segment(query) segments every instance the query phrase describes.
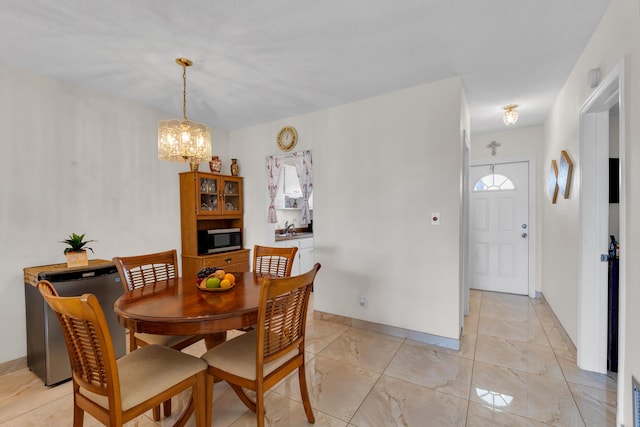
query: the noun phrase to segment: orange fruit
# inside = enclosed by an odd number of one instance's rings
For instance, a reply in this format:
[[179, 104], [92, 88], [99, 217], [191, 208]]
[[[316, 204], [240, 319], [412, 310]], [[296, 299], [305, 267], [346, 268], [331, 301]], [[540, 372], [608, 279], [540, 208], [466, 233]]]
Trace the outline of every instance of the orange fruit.
[[235, 282], [235, 277], [234, 275], [230, 273], [226, 273], [223, 278], [224, 279], [229, 280], [231, 284], [234, 284]]

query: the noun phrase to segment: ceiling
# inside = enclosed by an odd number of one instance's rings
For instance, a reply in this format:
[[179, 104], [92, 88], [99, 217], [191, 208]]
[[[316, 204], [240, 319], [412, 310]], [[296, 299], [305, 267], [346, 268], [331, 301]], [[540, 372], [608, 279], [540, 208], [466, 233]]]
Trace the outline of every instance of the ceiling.
[[190, 58], [195, 64], [187, 70], [187, 116], [210, 126], [230, 130], [286, 118], [454, 76], [462, 78], [471, 115], [471, 132], [481, 132], [505, 129], [501, 119], [504, 104], [519, 103], [520, 120], [514, 127], [540, 125], [611, 0], [176, 0], [3, 0], [0, 4], [0, 61], [10, 66], [48, 75], [94, 91], [129, 99], [167, 112], [167, 118], [182, 117], [182, 69], [173, 61], [180, 56]]

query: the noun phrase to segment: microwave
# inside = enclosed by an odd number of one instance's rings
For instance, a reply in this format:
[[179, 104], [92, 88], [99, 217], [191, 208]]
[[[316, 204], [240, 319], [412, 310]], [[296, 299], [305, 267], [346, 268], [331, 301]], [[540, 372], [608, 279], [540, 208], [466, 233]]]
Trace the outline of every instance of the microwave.
[[226, 229], [198, 230], [197, 236], [198, 244], [198, 255], [204, 255], [241, 249], [242, 245], [241, 228], [228, 228]]

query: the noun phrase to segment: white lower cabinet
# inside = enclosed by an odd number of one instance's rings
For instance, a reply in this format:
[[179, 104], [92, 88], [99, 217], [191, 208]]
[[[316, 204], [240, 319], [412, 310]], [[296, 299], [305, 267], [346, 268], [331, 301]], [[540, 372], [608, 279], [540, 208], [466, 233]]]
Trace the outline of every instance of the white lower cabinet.
[[300, 239], [293, 239], [281, 241], [275, 243], [275, 247], [299, 247], [294, 260], [291, 276], [296, 276], [307, 272], [313, 268], [314, 263], [313, 242], [313, 238], [302, 238]]
[[298, 253], [297, 253], [299, 264], [299, 270], [298, 274], [302, 274], [307, 272], [313, 268], [314, 262], [314, 246], [313, 238], [307, 238], [305, 239], [300, 239]]

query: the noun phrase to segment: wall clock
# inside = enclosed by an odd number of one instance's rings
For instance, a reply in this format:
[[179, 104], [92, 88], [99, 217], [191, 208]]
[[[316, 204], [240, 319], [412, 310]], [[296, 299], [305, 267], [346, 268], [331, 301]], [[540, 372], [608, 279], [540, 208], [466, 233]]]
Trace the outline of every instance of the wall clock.
[[291, 126], [284, 126], [279, 132], [277, 138], [277, 144], [281, 150], [287, 152], [293, 149], [296, 145], [298, 136], [295, 128]]

